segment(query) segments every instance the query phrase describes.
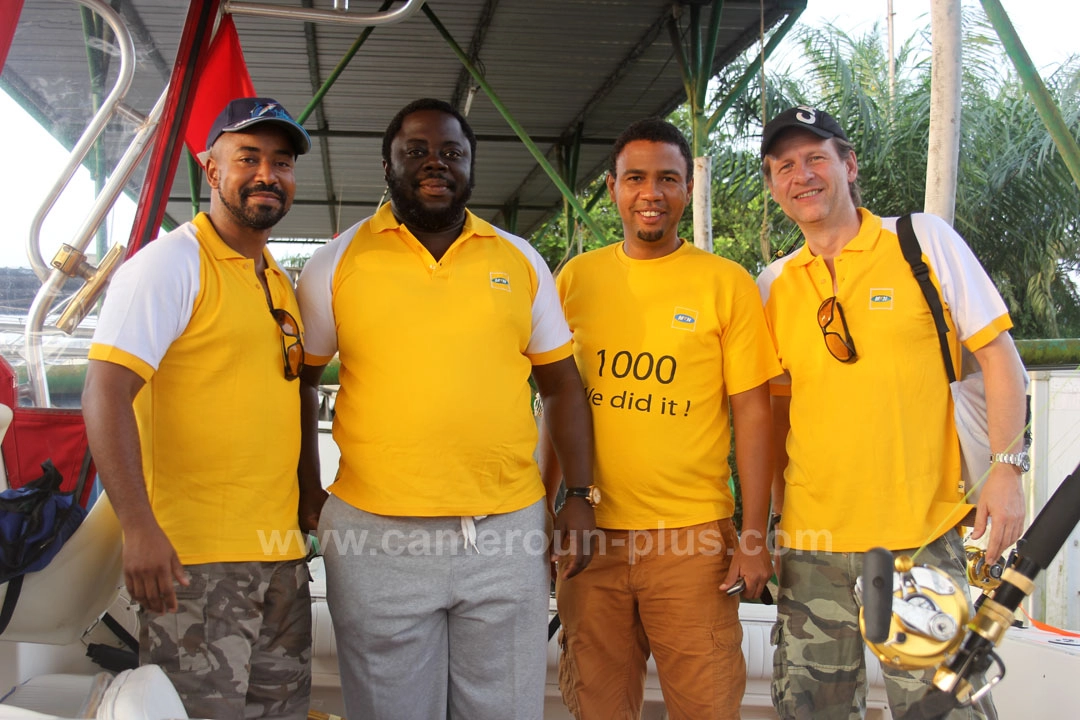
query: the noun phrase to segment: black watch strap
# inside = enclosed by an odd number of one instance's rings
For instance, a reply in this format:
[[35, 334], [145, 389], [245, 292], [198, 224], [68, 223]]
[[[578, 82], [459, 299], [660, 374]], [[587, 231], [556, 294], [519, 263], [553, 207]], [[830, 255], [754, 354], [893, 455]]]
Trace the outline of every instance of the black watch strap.
[[574, 497], [582, 498], [587, 501], [590, 506], [595, 507], [600, 501], [600, 491], [594, 484], [586, 487], [567, 487], [565, 497], [568, 499]]

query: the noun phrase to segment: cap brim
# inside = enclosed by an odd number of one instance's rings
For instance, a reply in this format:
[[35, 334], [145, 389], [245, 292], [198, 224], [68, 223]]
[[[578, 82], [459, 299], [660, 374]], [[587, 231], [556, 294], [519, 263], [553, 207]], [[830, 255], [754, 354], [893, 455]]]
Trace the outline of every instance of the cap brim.
[[829, 131], [815, 126], [797, 122], [793, 122], [773, 130], [767, 139], [763, 139], [761, 150], [761, 157], [767, 155], [769, 150], [779, 136], [785, 132], [794, 129], [809, 132], [823, 139], [827, 139], [838, 137], [835, 133]]
[[221, 132], [240, 132], [261, 124], [275, 124], [285, 131], [289, 136], [297, 155], [302, 155], [309, 152], [311, 145], [310, 138], [306, 131], [297, 124], [284, 119], [278, 118], [257, 117], [237, 122], [227, 128], [223, 128]]

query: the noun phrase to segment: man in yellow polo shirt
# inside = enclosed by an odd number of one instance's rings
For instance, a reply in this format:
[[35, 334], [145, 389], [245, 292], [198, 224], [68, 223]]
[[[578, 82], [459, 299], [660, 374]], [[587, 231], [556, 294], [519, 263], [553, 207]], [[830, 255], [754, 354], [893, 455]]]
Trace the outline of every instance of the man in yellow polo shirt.
[[[590, 568], [574, 578], [559, 577], [556, 597], [564, 630], [559, 682], [567, 705], [579, 720], [639, 718], [648, 658], [654, 655], [668, 716], [674, 720], [738, 718], [746, 680], [737, 594], [725, 592], [742, 579], [747, 597], [757, 597], [773, 572], [765, 545], [771, 458], [768, 380], [779, 373], [753, 278], [735, 262], [703, 251], [678, 236], [678, 226], [693, 189], [691, 149], [681, 132], [667, 121], [650, 118], [632, 124], [615, 141], [606, 185], [622, 219], [624, 241], [573, 258], [558, 276], [557, 287], [574, 339], [574, 352], [593, 410], [596, 441], [595, 479], [601, 495], [595, 513], [600, 537]], [[734, 500], [729, 485], [732, 424], [743, 505], [741, 539], [733, 526]], [[555, 463], [544, 462], [544, 478], [552, 502], [561, 480]]]
[[[583, 387], [571, 357], [570, 338], [549, 271], [540, 255], [524, 240], [492, 226], [465, 209], [472, 188], [476, 138], [463, 116], [449, 103], [423, 98], [403, 108], [392, 120], [383, 138], [383, 165], [391, 202], [317, 251], [305, 266], [297, 288], [306, 328], [304, 455], [300, 480], [317, 498], [319, 475], [315, 449], [317, 386], [324, 364], [338, 353], [341, 373], [332, 432], [341, 452], [340, 466], [319, 522], [347, 716], [412, 720], [447, 718], [539, 720], [543, 715], [548, 608], [548, 540], [543, 487], [533, 457], [537, 433], [531, 409], [530, 374], [546, 404], [570, 486], [590, 486], [592, 433]], [[591, 506], [577, 502], [556, 520], [556, 531], [588, 531], [595, 525]], [[579, 571], [589, 559], [579, 536], [567, 572]]]
[[132, 599], [140, 603], [140, 662], [161, 665], [180, 695], [189, 716], [216, 719], [274, 718], [300, 720], [307, 716], [310, 687], [310, 582], [298, 525], [299, 373], [303, 358], [299, 314], [290, 279], [265, 249], [272, 227], [288, 212], [295, 192], [294, 162], [311, 147], [308, 135], [275, 100], [246, 97], [230, 102], [212, 126], [202, 158], [212, 192], [210, 210], [142, 249], [116, 272], [102, 309], [91, 348], [83, 404], [89, 441], [103, 483], [124, 531], [124, 578]]
[[[877, 545], [909, 555], [922, 546], [918, 561], [943, 568], [962, 587], [967, 587], [964, 550], [955, 527], [968, 511], [960, 491], [960, 451], [937, 331], [925, 298], [901, 250], [896, 232], [897, 218], [881, 218], [860, 206], [855, 150], [836, 120], [818, 108], [794, 107], [778, 115], [764, 127], [761, 149], [763, 174], [770, 193], [805, 236], [803, 247], [770, 265], [757, 280], [784, 375], [771, 387], [778, 442], [773, 504], [779, 519], [776, 542], [782, 545], [772, 700], [782, 718], [857, 718], [866, 706], [864, 655], [852, 591], [865, 551]], [[1003, 301], [970, 249], [945, 221], [929, 214], [914, 214], [911, 223], [945, 307], [957, 376], [961, 343], [974, 354], [985, 375], [991, 451], [1006, 454], [993, 464], [978, 502], [974, 537], [989, 531], [988, 554], [996, 558], [1023, 530], [1024, 508], [1020, 485], [1024, 416], [1024, 370], [1008, 330], [1012, 325]], [[886, 688], [894, 717], [901, 717], [925, 692], [933, 673], [912, 673], [885, 667]], [[977, 717], [971, 707], [949, 714], [949, 718]]]

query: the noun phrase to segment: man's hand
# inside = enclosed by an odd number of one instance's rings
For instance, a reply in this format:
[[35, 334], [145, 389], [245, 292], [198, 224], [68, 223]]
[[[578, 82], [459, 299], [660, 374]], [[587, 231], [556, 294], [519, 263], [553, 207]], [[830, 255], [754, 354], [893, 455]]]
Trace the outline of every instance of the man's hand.
[[301, 484], [300, 491], [298, 518], [301, 533], [316, 533], [322, 508], [329, 496], [328, 492], [324, 488], [307, 489]]
[[562, 508], [556, 517], [554, 527], [551, 560], [559, 563], [559, 571], [563, 580], [574, 577], [588, 566], [592, 558], [592, 545], [596, 529], [594, 509], [583, 497], [568, 497]]
[[986, 531], [988, 518], [990, 522], [990, 532], [986, 553], [987, 558], [999, 558], [1005, 550], [1019, 538], [1024, 530], [1025, 508], [1020, 478], [1020, 469], [1001, 462], [991, 464], [989, 475], [984, 483], [976, 509], [975, 521], [971, 538], [980, 539]]
[[156, 613], [175, 612], [178, 606], [173, 580], [186, 587], [190, 582], [169, 539], [156, 523], [125, 531], [123, 555], [125, 585], [132, 599], [148, 610]]
[[743, 533], [723, 583], [719, 587], [719, 591], [725, 591], [736, 583], [740, 577], [744, 580], [746, 587], [742, 594], [748, 598], [758, 598], [773, 574], [773, 568], [764, 538], [752, 531]]

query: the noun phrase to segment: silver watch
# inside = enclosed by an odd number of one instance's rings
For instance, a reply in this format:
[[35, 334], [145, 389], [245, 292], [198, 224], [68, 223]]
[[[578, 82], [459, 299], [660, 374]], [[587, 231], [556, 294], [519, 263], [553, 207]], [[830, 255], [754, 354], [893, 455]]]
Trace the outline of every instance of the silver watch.
[[1022, 451], [1017, 453], [995, 453], [990, 455], [990, 459], [991, 463], [1004, 463], [1012, 465], [1018, 468], [1023, 472], [1028, 472], [1030, 469], [1030, 459], [1027, 451]]

